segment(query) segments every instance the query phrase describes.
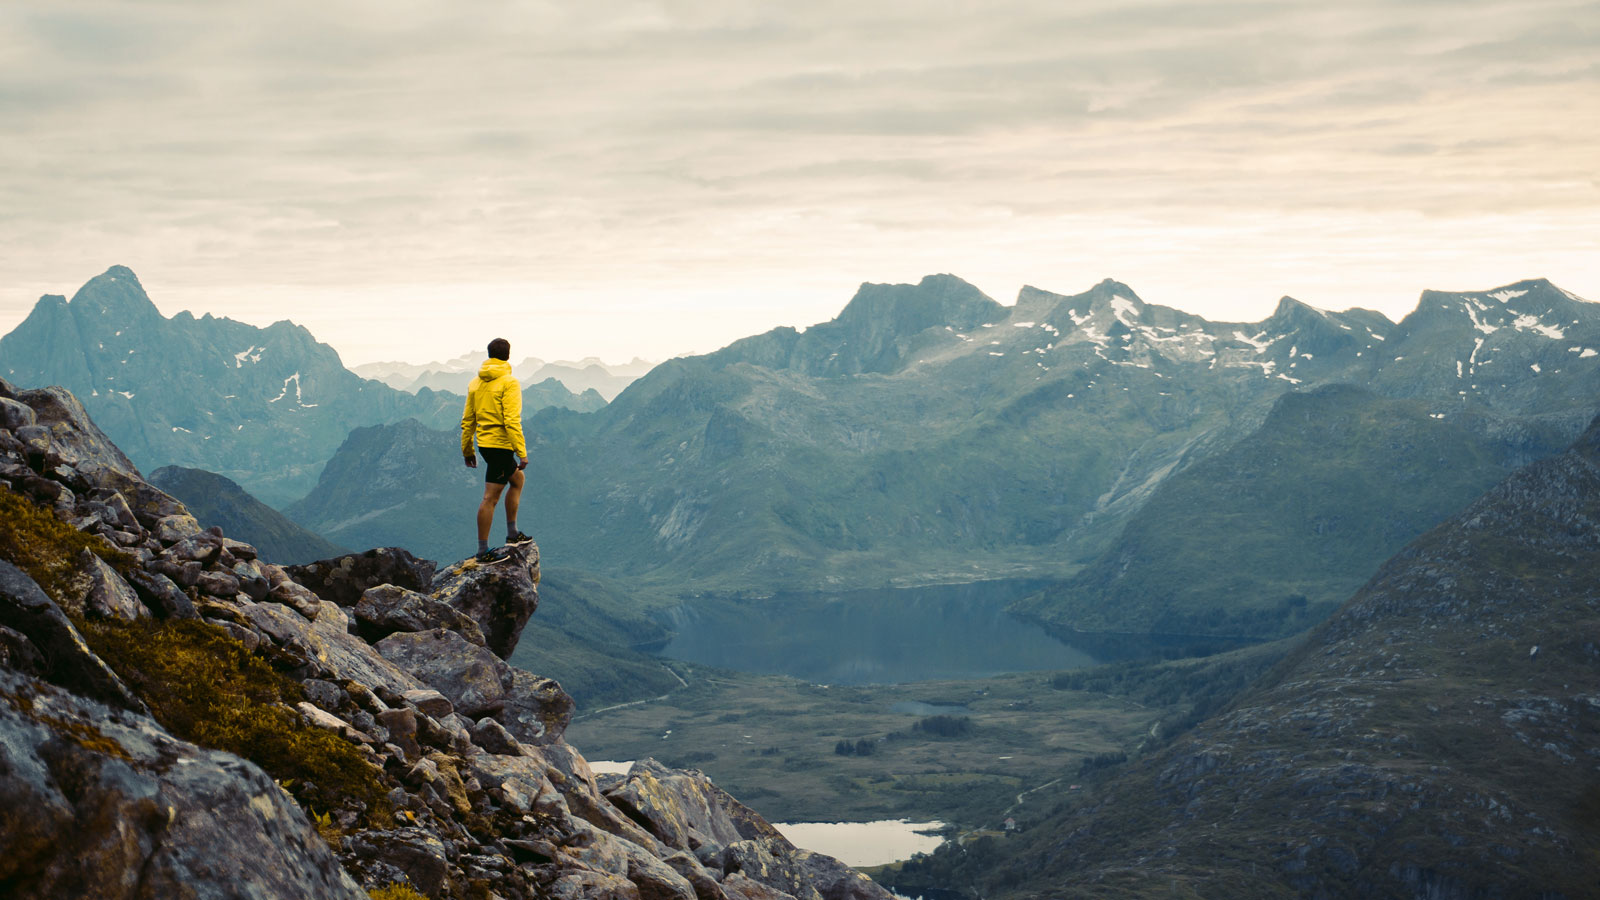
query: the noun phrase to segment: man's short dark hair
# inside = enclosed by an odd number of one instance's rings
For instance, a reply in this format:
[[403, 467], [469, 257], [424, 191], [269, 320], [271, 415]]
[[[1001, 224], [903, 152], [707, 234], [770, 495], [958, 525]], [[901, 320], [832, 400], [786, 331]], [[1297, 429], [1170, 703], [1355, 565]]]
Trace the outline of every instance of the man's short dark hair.
[[497, 338], [488, 343], [487, 352], [489, 357], [495, 359], [505, 361], [509, 360], [510, 344], [505, 338]]

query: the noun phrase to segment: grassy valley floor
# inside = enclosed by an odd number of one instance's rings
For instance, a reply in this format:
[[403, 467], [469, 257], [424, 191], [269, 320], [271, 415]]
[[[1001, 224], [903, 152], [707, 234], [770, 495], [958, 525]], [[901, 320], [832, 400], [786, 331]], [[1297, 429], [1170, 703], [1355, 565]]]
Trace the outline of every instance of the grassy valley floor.
[[976, 680], [864, 686], [821, 686], [781, 676], [753, 675], [672, 663], [687, 685], [660, 699], [581, 713], [568, 732], [569, 740], [592, 760], [630, 760], [650, 756], [672, 765], [700, 768], [731, 793], [772, 821], [866, 821], [897, 817], [935, 818], [969, 827], [997, 827], [1023, 794], [1043, 785], [1075, 780], [1085, 760], [1136, 749], [1166, 712], [1128, 697], [1052, 687], [1052, 673], [1027, 673]]

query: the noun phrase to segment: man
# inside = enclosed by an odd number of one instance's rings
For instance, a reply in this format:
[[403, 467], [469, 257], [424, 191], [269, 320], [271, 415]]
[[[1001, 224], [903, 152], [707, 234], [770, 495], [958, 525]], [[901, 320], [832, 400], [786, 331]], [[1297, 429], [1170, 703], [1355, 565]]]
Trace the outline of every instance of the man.
[[526, 446], [521, 424], [521, 399], [520, 386], [509, 363], [510, 344], [504, 338], [496, 338], [487, 345], [488, 357], [469, 386], [462, 421], [461, 447], [466, 467], [477, 468], [474, 439], [486, 465], [484, 494], [477, 513], [477, 560], [481, 563], [491, 563], [509, 558], [504, 549], [490, 550], [488, 540], [496, 507], [503, 491], [505, 495], [506, 545], [517, 546], [531, 544], [532, 538], [518, 530], [516, 522], [527, 462]]

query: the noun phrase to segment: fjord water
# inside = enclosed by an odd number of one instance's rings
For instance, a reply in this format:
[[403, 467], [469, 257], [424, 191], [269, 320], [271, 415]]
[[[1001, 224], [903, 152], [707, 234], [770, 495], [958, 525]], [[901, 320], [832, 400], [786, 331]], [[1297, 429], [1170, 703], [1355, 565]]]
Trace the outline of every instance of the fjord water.
[[665, 657], [741, 671], [788, 675], [817, 683], [836, 684], [898, 683], [928, 680], [979, 678], [1014, 672], [1078, 668], [1105, 661], [1099, 654], [1060, 642], [1037, 625], [1005, 612], [1009, 603], [1040, 590], [1045, 584], [1035, 580], [1003, 580], [964, 584], [827, 593], [782, 593], [763, 599], [697, 598], [667, 611], [660, 618], [675, 636], [659, 653]]

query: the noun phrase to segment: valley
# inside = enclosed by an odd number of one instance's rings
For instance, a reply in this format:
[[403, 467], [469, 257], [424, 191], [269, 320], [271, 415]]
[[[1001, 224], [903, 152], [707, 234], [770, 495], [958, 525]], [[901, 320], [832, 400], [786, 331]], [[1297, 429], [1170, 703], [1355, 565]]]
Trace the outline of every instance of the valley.
[[[1420, 792], [1439, 810], [1486, 802], [1541, 811], [1555, 802], [1521, 776], [1557, 759], [1581, 767], [1592, 754], [1592, 697], [1570, 693], [1592, 660], [1592, 604], [1587, 592], [1594, 413], [1600, 410], [1600, 310], [1542, 279], [1482, 292], [1428, 292], [1400, 323], [1361, 309], [1332, 314], [1287, 298], [1261, 323], [1218, 323], [1148, 303], [1109, 279], [1076, 296], [1026, 288], [1008, 308], [949, 275], [909, 285], [864, 285], [833, 321], [752, 336], [707, 355], [664, 362], [605, 399], [545, 382], [524, 389], [530, 461], [521, 525], [539, 539], [544, 564], [540, 608], [508, 662], [559, 681], [577, 705], [570, 735], [589, 757], [700, 769], [771, 821], [936, 819], [949, 823], [958, 847], [884, 873], [903, 888], [1032, 898], [1052, 890], [1037, 878], [1092, 873], [1123, 896], [1146, 897], [1157, 881], [1309, 886], [1358, 872], [1372, 884], [1529, 883], [1531, 868], [1485, 872], [1460, 860], [1448, 835], [1473, 830], [1455, 813], [1419, 820], [1389, 797]], [[185, 496], [197, 518], [300, 562], [348, 547], [398, 546], [447, 564], [467, 556], [480, 475], [462, 466], [452, 419], [460, 400], [399, 371], [407, 391], [359, 379], [302, 329], [157, 314], [130, 271], [115, 267], [67, 300], [49, 297], [0, 346], [6, 376], [80, 384], [88, 409], [159, 483]], [[1561, 781], [1580, 807], [1545, 817], [1507, 846], [1541, 860], [1565, 845], [1590, 854], [1587, 770]], [[1384, 876], [1350, 821], [1357, 805], [1411, 837]], [[1217, 863], [1218, 846], [1182, 830], [1191, 811], [1238, 806], [1249, 814], [1210, 825], [1249, 851]], [[1271, 843], [1278, 802], [1296, 806], [1322, 830], [1296, 849]], [[1559, 655], [1563, 683], [1514, 670], [1517, 644]], [[1473, 704], [1496, 708], [1512, 735], [1489, 730]], [[1065, 870], [1051, 843], [1070, 832], [1075, 861]], [[1149, 864], [1176, 828], [1179, 861]], [[1482, 760], [1533, 754], [1504, 776]], [[170, 371], [158, 354], [168, 344], [191, 361]], [[1146, 855], [1120, 870], [1108, 846]], [[1008, 817], [1023, 833], [995, 843]], [[1505, 612], [1504, 596], [1524, 597], [1526, 610]], [[113, 370], [100, 350], [119, 338]]]

